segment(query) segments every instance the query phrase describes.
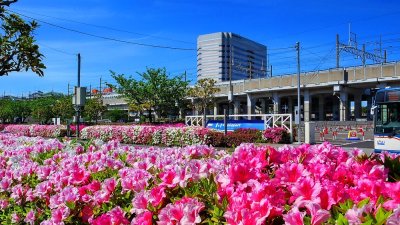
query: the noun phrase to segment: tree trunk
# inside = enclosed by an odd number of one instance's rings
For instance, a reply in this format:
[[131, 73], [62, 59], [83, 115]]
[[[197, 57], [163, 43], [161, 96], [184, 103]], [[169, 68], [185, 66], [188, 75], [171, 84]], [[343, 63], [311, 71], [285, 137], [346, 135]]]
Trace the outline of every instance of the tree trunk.
[[206, 107], [204, 107], [203, 110], [203, 126], [205, 129], [207, 121], [206, 120]]
[[151, 112], [152, 112], [149, 108], [148, 113], [149, 122], [152, 123], [152, 117]]

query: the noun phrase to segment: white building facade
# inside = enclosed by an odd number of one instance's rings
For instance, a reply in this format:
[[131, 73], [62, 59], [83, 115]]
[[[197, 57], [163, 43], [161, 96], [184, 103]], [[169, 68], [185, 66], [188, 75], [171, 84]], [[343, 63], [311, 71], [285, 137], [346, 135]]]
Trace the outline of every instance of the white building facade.
[[255, 78], [266, 77], [266, 62], [267, 47], [258, 43], [230, 32], [220, 32], [210, 34], [200, 35], [197, 40], [197, 79], [211, 78], [218, 82], [227, 81], [231, 78], [233, 80], [253, 79]]

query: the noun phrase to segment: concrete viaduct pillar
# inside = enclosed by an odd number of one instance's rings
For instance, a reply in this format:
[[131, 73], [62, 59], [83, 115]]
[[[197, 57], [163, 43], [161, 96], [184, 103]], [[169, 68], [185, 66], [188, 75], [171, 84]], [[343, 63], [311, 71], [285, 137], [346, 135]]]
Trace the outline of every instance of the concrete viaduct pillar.
[[275, 114], [279, 114], [280, 110], [279, 111], [280, 104], [280, 100], [279, 96], [277, 92], [274, 92], [273, 95], [273, 113]]
[[[254, 98], [255, 97], [251, 96], [251, 94], [247, 94], [247, 114], [254, 114], [255, 108], [255, 103]], [[251, 118], [251, 116], [248, 116], [249, 121]]]
[[218, 107], [219, 107], [218, 103], [215, 102], [214, 105], [213, 115], [216, 116], [214, 115], [218, 115]]
[[304, 93], [304, 121], [306, 122], [310, 121], [311, 115], [311, 97], [309, 91], [310, 90], [305, 90]]
[[349, 118], [349, 109], [348, 98], [348, 94], [344, 89], [341, 93], [340, 91], [340, 107], [339, 105], [340, 112], [339, 110], [340, 116], [340, 121], [347, 121]]
[[323, 95], [320, 95], [318, 99], [319, 101], [318, 107], [319, 121], [321, 121], [325, 120], [324, 105], [324, 100], [325, 100]]
[[260, 98], [261, 106], [261, 114], [265, 114], [266, 112], [266, 100], [262, 98], [261, 100]]
[[358, 93], [354, 95], [354, 113], [355, 119], [360, 118], [361, 118], [361, 113], [362, 107], [361, 103], [362, 101], [362, 97], [361, 93]]
[[293, 105], [293, 99], [290, 95], [288, 98], [288, 113], [293, 115], [293, 110], [294, 112]]

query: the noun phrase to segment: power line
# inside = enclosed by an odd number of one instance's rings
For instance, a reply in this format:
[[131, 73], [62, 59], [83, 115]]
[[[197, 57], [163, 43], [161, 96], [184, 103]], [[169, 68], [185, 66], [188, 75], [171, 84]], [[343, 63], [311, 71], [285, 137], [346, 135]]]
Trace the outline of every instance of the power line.
[[178, 40], [170, 38], [158, 36], [147, 34], [135, 32], [130, 31], [116, 28], [111, 27], [102, 25], [98, 25], [89, 23], [82, 22], [74, 20], [57, 17], [41, 14], [25, 10], [20, 10], [22, 9], [16, 10], [14, 8], [14, 11], [20, 11], [28, 13], [35, 15], [51, 18], [63, 21], [71, 22], [99, 28], [116, 31], [126, 33], [138, 35], [143, 36], [151, 37], [153, 38], [166, 40], [178, 42], [191, 44], [195, 44], [196, 43], [180, 40]]
[[57, 52], [67, 55], [71, 55], [76, 56], [77, 54], [78, 53], [73, 53], [67, 52], [63, 50], [59, 49], [46, 45], [42, 43], [40, 43], [40, 46], [43, 46]]
[[93, 37], [106, 40], [122, 43], [136, 45], [148, 47], [164, 49], [176, 50], [187, 51], [195, 51], [198, 49], [194, 48], [186, 48], [176, 47], [161, 45], [148, 44], [123, 40], [115, 38], [108, 37], [94, 34], [65, 27], [51, 23], [22, 14], [8, 9], [7, 11], [9, 11], [21, 16], [34, 20], [38, 21], [45, 24], [61, 29], [77, 33], [84, 35]]
[[[343, 23], [334, 24], [318, 28], [308, 30], [295, 33], [293, 33], [276, 37], [268, 39], [271, 40], [283, 38], [290, 36], [303, 34], [326, 29], [339, 26], [342, 25], [350, 23], [348, 22], [341, 22]], [[400, 12], [400, 11], [396, 11], [396, 12], [381, 14], [381, 15], [364, 18], [359, 18], [349, 22], [355, 23], [361, 21], [365, 21], [374, 19], [382, 17], [386, 17], [399, 14]]]

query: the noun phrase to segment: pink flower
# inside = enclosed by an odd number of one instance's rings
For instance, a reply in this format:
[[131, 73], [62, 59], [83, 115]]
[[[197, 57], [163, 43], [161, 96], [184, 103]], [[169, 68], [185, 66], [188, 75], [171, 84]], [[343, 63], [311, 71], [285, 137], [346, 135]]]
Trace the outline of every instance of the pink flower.
[[386, 222], [386, 225], [396, 225], [400, 224], [400, 205], [393, 211], [392, 215], [390, 215]]
[[69, 180], [71, 184], [77, 185], [86, 183], [88, 181], [90, 174], [84, 168], [80, 168], [77, 164], [74, 164], [71, 173], [70, 178]]
[[360, 209], [355, 205], [350, 209], [346, 212], [345, 216], [349, 223], [350, 224], [359, 224], [363, 223], [361, 221], [362, 215], [364, 210], [362, 208]]
[[105, 214], [104, 214], [97, 218], [92, 221], [92, 225], [109, 225], [107, 224], [114, 225], [128, 225], [129, 223], [129, 221], [124, 217], [124, 213], [120, 207], [117, 207], [113, 209]]
[[149, 194], [149, 200], [152, 205], [157, 208], [162, 202], [163, 200], [166, 196], [165, 191], [165, 187], [161, 186], [157, 186], [152, 189], [151, 190]]
[[326, 210], [322, 209], [321, 209], [320, 205], [319, 205], [315, 203], [308, 203], [307, 205], [306, 203], [306, 208], [310, 211], [311, 215], [311, 225], [320, 225], [329, 219], [330, 215], [330, 212]]
[[90, 206], [86, 205], [85, 205], [82, 210], [81, 212], [82, 214], [82, 221], [84, 222], [88, 222], [89, 220], [90, 219], [91, 219], [94, 213], [93, 214], [93, 210]]
[[70, 212], [69, 208], [65, 206], [63, 206], [61, 207], [56, 209], [52, 211], [51, 217], [51, 221], [55, 223], [60, 223], [69, 216]]
[[172, 188], [176, 186], [177, 184], [177, 178], [176, 180], [177, 175], [175, 171], [171, 169], [172, 170], [165, 171], [160, 173], [159, 176], [162, 181], [163, 181], [163, 185], [166, 185], [167, 187]]
[[0, 199], [0, 209], [4, 209], [8, 207], [9, 203], [8, 200], [4, 199]]
[[303, 219], [306, 213], [307, 212], [300, 212], [298, 208], [297, 207], [293, 207], [288, 213], [283, 215], [283, 218], [285, 222], [285, 225], [304, 225]]
[[32, 225], [34, 224], [35, 220], [35, 214], [34, 210], [30, 210], [27, 214], [24, 220], [24, 222], [28, 223]]
[[8, 178], [4, 177], [3, 177], [0, 182], [0, 191], [7, 191], [9, 188], [11, 184], [12, 180]]
[[135, 196], [132, 200], [133, 209], [132, 207], [131, 213], [132, 213], [140, 214], [147, 210], [148, 200], [147, 195], [146, 197], [145, 192], [140, 192], [135, 195]]
[[114, 191], [117, 184], [116, 180], [114, 178], [111, 178], [104, 180], [104, 185], [106, 189], [109, 193], [112, 193]]
[[79, 192], [77, 188], [69, 186], [68, 186], [64, 188], [62, 192], [63, 200], [66, 202], [70, 202], [75, 203], [79, 198]]
[[169, 204], [159, 212], [159, 220], [158, 225], [182, 224], [197, 224], [201, 222], [200, 211], [204, 209], [204, 204], [201, 202], [199, 202], [195, 199], [185, 197], [178, 201], [173, 204]]
[[21, 219], [17, 213], [13, 213], [11, 216], [11, 221], [12, 223], [16, 223], [20, 222]]
[[284, 164], [276, 171], [276, 179], [278, 179], [284, 182], [288, 182], [292, 183], [296, 182], [299, 178], [303, 176], [304, 177], [310, 175], [310, 173], [305, 170], [303, 165], [295, 163], [289, 162]]
[[152, 213], [150, 211], [146, 211], [140, 214], [132, 220], [131, 225], [151, 225], [153, 224], [152, 217]]
[[137, 192], [145, 189], [145, 188], [148, 184], [148, 180], [152, 177], [150, 173], [149, 174], [146, 170], [138, 169], [126, 168], [119, 171], [119, 172], [121, 179], [121, 183], [122, 189], [123, 191], [127, 191], [132, 190]]
[[390, 199], [384, 203], [384, 207], [387, 209], [392, 210], [397, 209], [400, 204], [400, 182], [395, 182], [397, 183], [386, 183], [385, 186], [385, 190], [387, 190], [387, 195], [390, 196], [391, 199]]
[[294, 205], [298, 207], [302, 207], [306, 203], [310, 201], [317, 203], [321, 203], [320, 202], [319, 194], [321, 190], [321, 184], [318, 182], [314, 182], [313, 178], [308, 177], [304, 177], [306, 178], [303, 178], [298, 182], [293, 185], [291, 189], [293, 196], [290, 198], [295, 200]]

